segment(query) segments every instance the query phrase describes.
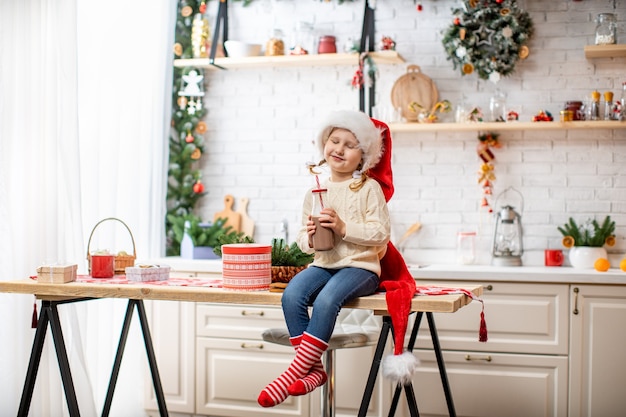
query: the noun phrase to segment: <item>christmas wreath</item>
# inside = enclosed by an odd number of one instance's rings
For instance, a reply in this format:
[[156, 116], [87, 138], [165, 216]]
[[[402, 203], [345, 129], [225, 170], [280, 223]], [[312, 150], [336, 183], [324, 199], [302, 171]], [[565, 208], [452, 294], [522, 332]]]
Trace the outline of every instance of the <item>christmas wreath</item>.
[[528, 42], [533, 32], [533, 23], [528, 13], [518, 8], [515, 0], [471, 0], [463, 2], [464, 7], [453, 9], [454, 21], [444, 32], [442, 43], [448, 55], [447, 59], [452, 61], [455, 69], [459, 68], [462, 75], [468, 75], [476, 72], [480, 78], [497, 83], [501, 77], [509, 75], [513, 72], [518, 61], [526, 58], [529, 54]]

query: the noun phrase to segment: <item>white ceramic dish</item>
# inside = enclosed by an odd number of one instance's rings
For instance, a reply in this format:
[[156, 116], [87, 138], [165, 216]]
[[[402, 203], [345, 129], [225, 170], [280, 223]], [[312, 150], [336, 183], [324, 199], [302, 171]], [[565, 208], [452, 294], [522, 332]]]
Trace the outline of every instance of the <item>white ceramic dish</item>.
[[240, 41], [232, 40], [226, 40], [224, 44], [229, 57], [234, 58], [248, 57], [255, 56], [259, 56], [261, 51], [261, 44], [257, 44]]

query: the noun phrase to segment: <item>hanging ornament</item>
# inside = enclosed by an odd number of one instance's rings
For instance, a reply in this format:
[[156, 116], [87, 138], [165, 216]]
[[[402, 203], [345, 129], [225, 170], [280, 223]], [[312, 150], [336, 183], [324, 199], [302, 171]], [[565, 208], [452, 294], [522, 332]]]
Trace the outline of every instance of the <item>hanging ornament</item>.
[[187, 5], [181, 9], [181, 16], [186, 17], [190, 17], [193, 12], [193, 10], [191, 6]]
[[202, 194], [200, 193], [204, 192], [204, 186], [200, 180], [196, 180], [198, 181], [193, 185], [193, 189], [194, 193], [198, 194]]
[[181, 57], [183, 53], [183, 48], [181, 44], [179, 43], [175, 43], [173, 49], [174, 54], [178, 57]]
[[203, 83], [202, 83], [204, 76], [195, 69], [191, 69], [187, 74], [181, 76], [181, 89], [178, 93], [179, 98], [178, 103], [182, 110], [186, 110], [189, 115], [193, 115], [197, 112], [200, 112], [202, 108], [202, 98], [205, 94], [203, 90]]
[[494, 212], [489, 201], [493, 193], [493, 183], [496, 179], [494, 161], [495, 163], [495, 155], [491, 149], [502, 147], [498, 140], [499, 134], [490, 132], [488, 133], [479, 133], [478, 138], [479, 142], [476, 147], [478, 156], [482, 161], [478, 173], [478, 182], [482, 189], [482, 196], [480, 202], [480, 206], [485, 209], [490, 213]]
[[[533, 23], [528, 13], [518, 8], [515, 0], [497, 0], [493, 2], [481, 2], [477, 0], [469, 0], [464, 2], [464, 6], [453, 9], [453, 23], [444, 31], [442, 43], [455, 69], [459, 68], [462, 75], [469, 75], [476, 72], [479, 78], [497, 83], [501, 77], [508, 76], [513, 72], [518, 61], [529, 55], [529, 49], [527, 45], [533, 32]], [[462, 49], [465, 53], [458, 53]]]
[[194, 136], [190, 133], [192, 132], [188, 131], [186, 136], [185, 140], [187, 143], [191, 143], [194, 142]]
[[200, 149], [196, 148], [192, 153], [190, 157], [192, 158], [190, 159], [197, 160], [201, 158], [202, 153]]
[[205, 122], [200, 120], [196, 126], [195, 131], [199, 134], [204, 134], [207, 130], [207, 126]]

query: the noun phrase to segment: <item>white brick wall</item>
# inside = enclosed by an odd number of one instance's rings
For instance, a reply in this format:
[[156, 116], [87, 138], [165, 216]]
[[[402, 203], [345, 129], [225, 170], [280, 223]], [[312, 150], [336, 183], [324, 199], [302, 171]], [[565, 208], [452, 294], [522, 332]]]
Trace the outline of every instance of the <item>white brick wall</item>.
[[[280, 236], [278, 223], [287, 218], [291, 238], [298, 228], [302, 196], [313, 180], [304, 167], [306, 161], [319, 159], [313, 143], [317, 119], [333, 108], [358, 108], [358, 94], [349, 84], [356, 67], [329, 67], [253, 68], [207, 72], [207, 152], [202, 159], [203, 181], [209, 194], [200, 202], [199, 215], [209, 220], [222, 209], [224, 194], [250, 198], [249, 212], [256, 222], [255, 240], [263, 243]], [[618, 225], [618, 244], [610, 250], [613, 259], [621, 259], [626, 250], [626, 130], [602, 130], [594, 131], [506, 132], [500, 136], [503, 148], [495, 151], [497, 179], [493, 197], [509, 186], [517, 187], [524, 195], [524, 264], [541, 264], [544, 247], [560, 248], [561, 237], [556, 228], [572, 216], [579, 220], [592, 216], [612, 215]], [[480, 263], [487, 263], [494, 218], [480, 211], [481, 190], [475, 174], [481, 163], [475, 151], [477, 141], [475, 133], [398, 133], [394, 135], [394, 169], [396, 193], [390, 204], [394, 239], [398, 239], [410, 225], [419, 220], [424, 228], [408, 242], [405, 255], [409, 262], [452, 262], [457, 230], [471, 228], [480, 231]], [[530, 45], [531, 56], [520, 64], [514, 75], [499, 82], [499, 88], [507, 94], [507, 104], [517, 109], [526, 122], [541, 109], [548, 109], [556, 118], [565, 101], [587, 97], [593, 89], [610, 90], [619, 96], [622, 81], [626, 81], [626, 58], [590, 60], [584, 58], [583, 46], [592, 43], [597, 12], [617, 12], [619, 22], [618, 43], [626, 43], [626, 0], [541, 1], [529, 0], [519, 3], [532, 15], [536, 33]], [[418, 14], [413, 1], [378, 0], [376, 13], [377, 43], [382, 35], [392, 36], [407, 63], [379, 67], [377, 105], [390, 106], [390, 91], [395, 81], [406, 72], [407, 64], [416, 64], [437, 83], [441, 98], [478, 105], [486, 110], [495, 85], [477, 80], [475, 76], [462, 78], [447, 59], [441, 43], [441, 32], [451, 21], [451, 9], [461, 3], [453, 0], [423, 0], [424, 11]], [[230, 38], [266, 42], [274, 26], [283, 29], [287, 38], [297, 20], [312, 21], [318, 34], [334, 34], [340, 49], [348, 38], [360, 38], [363, 2], [339, 4], [314, 1], [256, 0], [247, 9], [237, 2], [230, 2]], [[218, 2], [209, 2], [213, 23]], [[514, 193], [506, 202], [520, 208]]]

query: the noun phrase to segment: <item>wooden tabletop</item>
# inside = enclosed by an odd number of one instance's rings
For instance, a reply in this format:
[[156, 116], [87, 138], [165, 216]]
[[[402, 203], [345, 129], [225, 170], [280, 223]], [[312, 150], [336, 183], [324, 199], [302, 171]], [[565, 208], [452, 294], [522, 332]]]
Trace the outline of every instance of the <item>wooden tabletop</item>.
[[[35, 294], [39, 299], [50, 300], [56, 300], [72, 298], [117, 298], [151, 300], [160, 300], [230, 304], [271, 305], [280, 306], [281, 293], [265, 291], [237, 291], [218, 288], [183, 286], [172, 286], [152, 285], [143, 283], [121, 284], [108, 284], [73, 282], [63, 284], [41, 283], [31, 279], [15, 281], [0, 281], [0, 292], [10, 293]], [[452, 313], [471, 302], [472, 298], [463, 294], [450, 294], [448, 295], [438, 295], [414, 296], [412, 303], [412, 311]], [[372, 310], [385, 314], [387, 308], [384, 293], [359, 298], [348, 303], [345, 307]], [[477, 296], [482, 296], [482, 287], [478, 285], [468, 285], [463, 287]]]

